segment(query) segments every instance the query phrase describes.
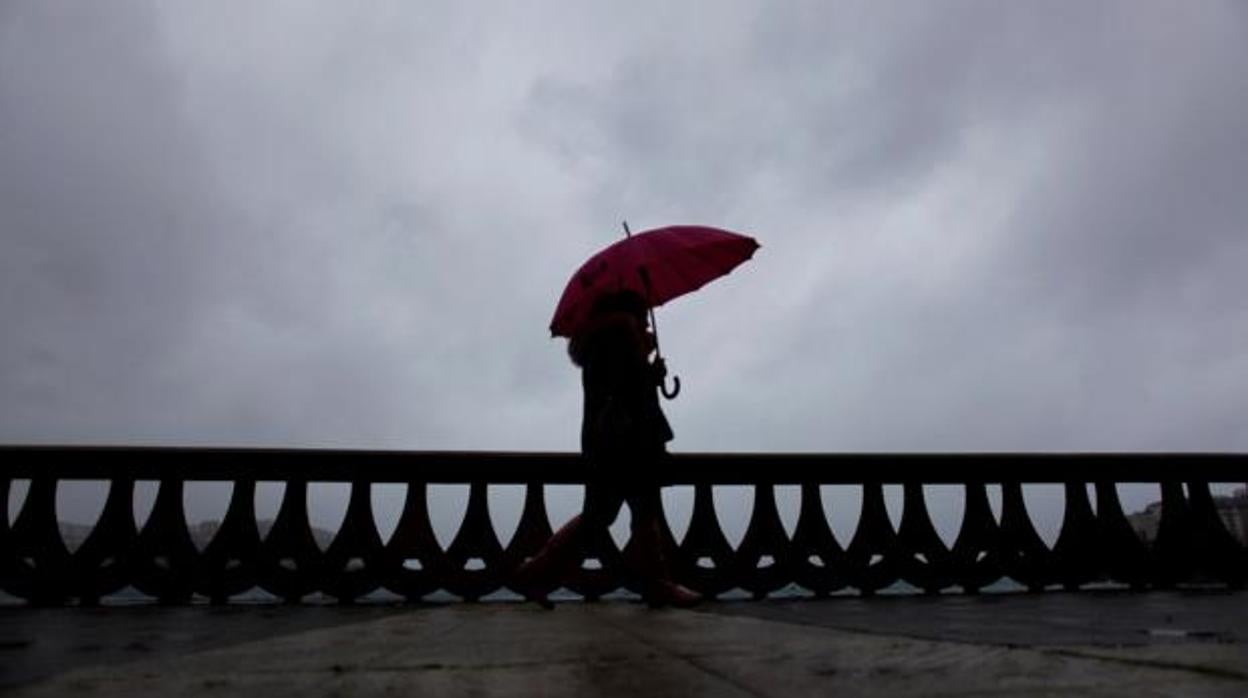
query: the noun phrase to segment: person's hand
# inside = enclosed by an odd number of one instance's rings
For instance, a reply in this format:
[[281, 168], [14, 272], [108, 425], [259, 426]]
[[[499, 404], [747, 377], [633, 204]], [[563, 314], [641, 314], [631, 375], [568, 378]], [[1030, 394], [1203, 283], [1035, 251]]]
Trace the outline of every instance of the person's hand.
[[668, 372], [665, 361], [662, 357], [657, 357], [652, 364], [652, 368], [656, 383], [662, 383], [666, 377]]
[[657, 347], [657, 341], [653, 332], [647, 329], [643, 333], [642, 343], [644, 352], [647, 356], [655, 351]]

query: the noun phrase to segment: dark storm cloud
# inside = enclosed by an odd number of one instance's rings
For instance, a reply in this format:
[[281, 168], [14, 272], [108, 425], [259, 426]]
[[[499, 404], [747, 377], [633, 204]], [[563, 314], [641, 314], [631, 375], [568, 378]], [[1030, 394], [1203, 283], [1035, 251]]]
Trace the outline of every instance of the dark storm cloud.
[[577, 83], [548, 78], [536, 82], [531, 98], [538, 130], [572, 166], [598, 160], [620, 163], [605, 176], [604, 189], [645, 197], [724, 207], [752, 177], [774, 172], [794, 191], [811, 198], [885, 196], [902, 191], [954, 155], [963, 138], [984, 120], [1018, 117], [1033, 105], [1066, 96], [1083, 65], [1054, 36], [1076, 43], [1097, 42], [1110, 17], [1049, 18], [1038, 12], [1008, 10], [989, 17], [977, 6], [953, 3], [938, 8], [871, 11], [845, 17], [818, 3], [801, 5], [786, 12], [744, 13], [735, 41], [705, 46], [683, 26], [670, 27], [624, 56], [605, 81], [593, 75]]
[[[426, 428], [418, 420], [434, 408], [408, 405], [371, 366], [420, 350], [408, 339], [393, 347], [396, 321], [378, 325], [370, 314], [386, 304], [386, 280], [360, 279], [410, 254], [410, 240], [391, 234], [423, 215], [412, 208], [341, 214], [325, 194], [338, 184], [326, 147], [300, 140], [308, 131], [265, 122], [263, 113], [247, 119], [245, 138], [222, 145], [202, 120], [207, 116], [226, 123], [254, 103], [219, 101], [221, 110], [206, 114], [173, 55], [158, 16], [135, 5], [68, 12], [31, 4], [9, 14], [5, 29], [2, 93], [6, 125], [0, 209], [5, 211], [3, 387], [3, 430], [6, 440], [306, 444], [384, 440], [402, 429], [416, 437]], [[328, 238], [324, 228], [345, 218], [361, 228], [345, 245]], [[407, 388], [421, 384], [418, 377], [408, 377]]]
[[[178, 384], [177, 376], [152, 375], [168, 346], [179, 341], [195, 320], [184, 300], [203, 289], [220, 249], [202, 231], [221, 224], [218, 193], [212, 181], [203, 176], [200, 150], [178, 107], [171, 74], [157, 46], [157, 27], [146, 14], [117, 6], [86, 17], [41, 4], [10, 9], [0, 30], [0, 108], [4, 125], [0, 170], [0, 210], [4, 211], [1, 302], [6, 338], [0, 345], [0, 390], [5, 394], [2, 420], [6, 438], [100, 438], [108, 434], [106, 424], [120, 425], [116, 409], [142, 400], [142, 393]], [[59, 32], [72, 33], [76, 40], [48, 43]], [[75, 406], [62, 401], [73, 394]]]
[[630, 218], [635, 228], [698, 221], [754, 233], [764, 244], [755, 260], [725, 280], [659, 311], [665, 346], [688, 389], [670, 408], [680, 449], [1246, 448], [1236, 423], [1248, 395], [1243, 268], [1245, 86], [1245, 15], [1233, 2], [1183, 9], [1134, 3], [1071, 7], [946, 3], [931, 7], [721, 4], [715, 14], [673, 7], [529, 7], [485, 13], [432, 5], [292, 13], [273, 5], [240, 12], [207, 5], [114, 4], [100, 9], [10, 4], [0, 16], [0, 210], [3, 220], [0, 438], [9, 441], [145, 441], [441, 448], [573, 448], [579, 411], [576, 376], [544, 327], [568, 273]]

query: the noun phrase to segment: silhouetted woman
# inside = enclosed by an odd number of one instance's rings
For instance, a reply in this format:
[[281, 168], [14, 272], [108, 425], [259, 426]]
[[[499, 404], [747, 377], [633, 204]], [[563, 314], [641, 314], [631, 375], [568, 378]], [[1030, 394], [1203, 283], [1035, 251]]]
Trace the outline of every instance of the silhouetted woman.
[[642, 296], [628, 291], [600, 297], [584, 327], [570, 339], [568, 349], [571, 360], [581, 368], [584, 402], [581, 436], [582, 451], [592, 471], [587, 479], [583, 511], [553, 535], [540, 552], [517, 571], [517, 585], [527, 598], [550, 608], [547, 593], [560, 585], [564, 576], [580, 565], [590, 540], [606, 533], [626, 500], [631, 510], [631, 544], [624, 562], [642, 582], [643, 598], [652, 605], [691, 605], [701, 600], [698, 594], [672, 581], [664, 555], [660, 528], [661, 504], [658, 471], [667, 456], [666, 445], [674, 436], [658, 402], [657, 389], [666, 372], [661, 360], [653, 362], [649, 358], [654, 349], [653, 336], [647, 331], [647, 306]]

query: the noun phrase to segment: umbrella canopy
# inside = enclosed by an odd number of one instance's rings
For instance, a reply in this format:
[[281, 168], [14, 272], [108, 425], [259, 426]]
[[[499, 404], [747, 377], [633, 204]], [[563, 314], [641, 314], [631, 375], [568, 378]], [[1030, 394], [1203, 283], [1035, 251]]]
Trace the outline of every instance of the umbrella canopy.
[[713, 280], [728, 273], [752, 256], [759, 245], [753, 238], [719, 229], [701, 226], [670, 226], [636, 234], [612, 244], [587, 260], [570, 279], [560, 299], [550, 326], [553, 336], [573, 336], [586, 319], [598, 296], [630, 289], [648, 300], [651, 307], [659, 306], [674, 298], [696, 290]]

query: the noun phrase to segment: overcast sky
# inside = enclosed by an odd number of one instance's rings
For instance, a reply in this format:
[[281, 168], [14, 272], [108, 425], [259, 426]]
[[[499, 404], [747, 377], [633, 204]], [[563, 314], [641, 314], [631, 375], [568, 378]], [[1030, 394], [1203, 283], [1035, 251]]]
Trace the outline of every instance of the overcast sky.
[[4, 2], [0, 14], [0, 441], [458, 449], [575, 449], [579, 427], [579, 377], [546, 327], [562, 287], [581, 260], [618, 238], [624, 217], [635, 230], [675, 223], [709, 224], [753, 234], [764, 247], [734, 274], [659, 311], [663, 345], [686, 390], [668, 406], [680, 450], [1248, 449], [1248, 234], [1248, 78], [1248, 8], [1233, 1], [1131, 3], [718, 3], [678, 9], [671, 3], [349, 3], [309, 10], [303, 3]]
[[752, 3], [554, 3], [348, 3], [310, 9], [302, 3], [3, 2], [0, 18], [0, 441], [433, 449], [576, 449], [580, 414], [579, 378], [547, 326], [563, 285], [582, 260], [619, 237], [622, 218], [638, 230], [676, 223], [706, 224], [749, 233], [764, 246], [730, 276], [658, 311], [663, 346], [685, 389], [667, 408], [677, 434], [672, 450], [1248, 450], [1248, 234], [1248, 78], [1248, 5], [1236, 1], [1132, 2]]
[[[666, 406], [678, 436], [672, 450], [1248, 450], [1248, 234], [1248, 78], [1248, 5], [1237, 1], [1131, 2], [1087, 3], [687, 3], [377, 3], [3, 2], [0, 22], [0, 442], [92, 443], [451, 449], [576, 449], [580, 414], [579, 376], [546, 328], [563, 285], [582, 260], [619, 237], [622, 218], [637, 230], [677, 223], [709, 224], [754, 235], [764, 247], [734, 274], [658, 311], [663, 345], [685, 391]], [[1060, 491], [1032, 487], [1033, 513], [1051, 541], [1061, 516]], [[88, 520], [103, 502], [98, 486], [65, 484], [61, 502]], [[187, 497], [192, 519], [221, 515], [226, 491], [203, 484]], [[961, 494], [945, 487], [931, 505], [947, 541], [956, 530]], [[341, 516], [345, 490], [314, 490], [313, 520], [329, 527]], [[431, 498], [436, 521], [451, 521], [464, 497], [441, 492]], [[577, 495], [564, 493], [550, 503], [557, 522], [576, 512]], [[852, 492], [832, 515], [839, 534], [855, 520]], [[401, 499], [399, 491], [380, 493], [383, 528]], [[1130, 509], [1156, 498], [1155, 485], [1123, 499]], [[508, 493], [502, 519], [518, 516], [519, 492]], [[748, 505], [748, 493], [728, 493], [729, 510]], [[724, 525], [738, 538], [745, 518], [728, 516]], [[781, 502], [791, 524], [796, 499]]]

